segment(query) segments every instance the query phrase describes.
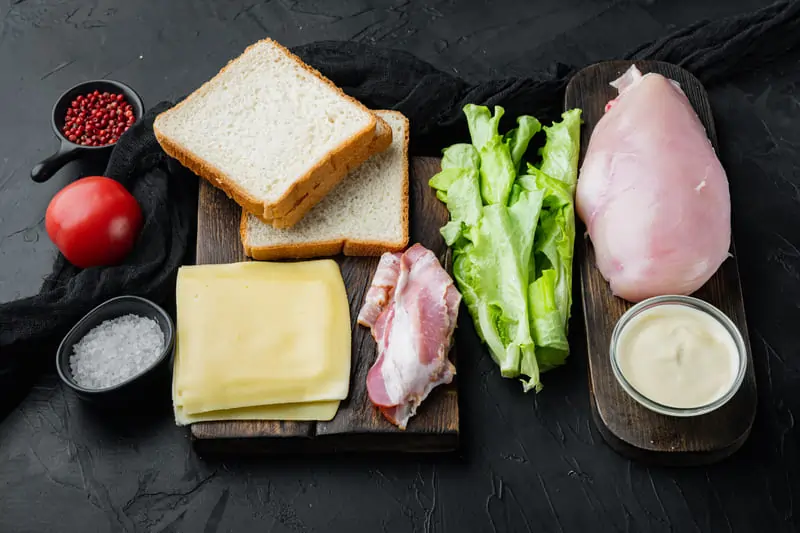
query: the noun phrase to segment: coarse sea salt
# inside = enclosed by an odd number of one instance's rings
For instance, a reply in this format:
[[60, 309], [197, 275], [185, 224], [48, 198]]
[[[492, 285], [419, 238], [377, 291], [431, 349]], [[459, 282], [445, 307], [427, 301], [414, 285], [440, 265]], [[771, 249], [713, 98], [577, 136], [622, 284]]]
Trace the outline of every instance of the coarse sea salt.
[[91, 330], [73, 346], [73, 353], [70, 358], [70, 366], [73, 378], [78, 385], [91, 389], [100, 389], [110, 387], [123, 382], [146, 370], [157, 360], [163, 349], [165, 341], [163, 332], [155, 320], [133, 314], [129, 314], [102, 322]]

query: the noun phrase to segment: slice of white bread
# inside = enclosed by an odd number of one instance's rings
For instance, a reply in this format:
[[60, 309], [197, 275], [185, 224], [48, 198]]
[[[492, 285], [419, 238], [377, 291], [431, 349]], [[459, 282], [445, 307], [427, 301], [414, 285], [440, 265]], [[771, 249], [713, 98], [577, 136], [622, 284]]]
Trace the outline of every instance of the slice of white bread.
[[181, 103], [159, 115], [154, 122], [155, 135], [165, 152], [202, 177], [223, 190], [246, 210], [266, 220], [284, 217], [291, 213], [297, 221], [313, 205], [313, 201], [301, 202], [306, 197], [319, 201], [325, 194], [311, 194], [313, 190], [327, 191], [375, 152], [382, 144], [373, 142], [378, 130], [379, 119], [363, 105], [346, 95], [332, 83], [276, 42], [266, 39], [252, 45]]
[[[283, 229], [291, 227], [298, 223], [307, 212], [324, 198], [338, 183], [326, 182], [315, 188], [309, 190], [296, 204], [294, 209], [283, 216], [269, 219], [263, 217], [259, 217], [261, 220], [270, 224], [274, 227]], [[392, 128], [384, 120], [379, 117], [376, 134], [371, 143], [364, 148], [368, 154], [376, 154], [385, 150], [391, 145], [393, 137]]]
[[392, 111], [376, 111], [377, 115], [392, 128], [392, 140], [390, 148], [373, 156], [344, 179], [294, 226], [287, 229], [276, 229], [243, 210], [240, 230], [245, 253], [256, 260], [267, 260], [329, 256], [341, 253], [353, 256], [373, 256], [404, 249], [408, 242], [409, 177], [408, 152], [409, 122], [401, 113]]

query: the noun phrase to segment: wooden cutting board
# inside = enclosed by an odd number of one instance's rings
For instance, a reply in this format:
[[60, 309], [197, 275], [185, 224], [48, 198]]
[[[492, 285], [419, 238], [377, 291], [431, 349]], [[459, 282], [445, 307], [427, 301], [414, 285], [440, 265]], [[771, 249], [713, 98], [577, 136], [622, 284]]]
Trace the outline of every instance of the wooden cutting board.
[[[342, 403], [334, 419], [328, 422], [229, 421], [191, 424], [191, 434], [198, 452], [267, 453], [289, 453], [386, 450], [413, 452], [449, 451], [457, 448], [459, 433], [459, 414], [456, 382], [436, 388], [422, 405], [404, 432], [384, 419], [369, 401], [366, 389], [366, 374], [376, 358], [376, 344], [368, 329], [356, 324], [356, 318], [365, 294], [378, 263], [378, 258], [338, 256], [337, 260], [341, 269], [349, 298], [352, 329], [352, 368], [349, 397]], [[246, 260], [239, 237], [240, 208], [221, 191], [201, 180], [198, 205], [196, 264], [219, 264]], [[446, 208], [437, 198], [427, 182], [440, 169], [440, 160], [435, 158], [417, 158], [412, 160], [410, 171], [410, 244], [418, 242], [435, 252], [446, 267], [450, 265], [449, 251], [438, 231], [449, 220]], [[455, 348], [449, 356], [455, 363]]]
[[[694, 295], [714, 305], [725, 313], [740, 329], [748, 349], [748, 366], [743, 384], [732, 400], [717, 411], [696, 418], [675, 418], [654, 413], [641, 406], [626, 394], [613, 375], [609, 354], [610, 339], [614, 325], [631, 304], [613, 296], [606, 282], [595, 266], [594, 250], [587, 236], [576, 241], [576, 255], [581, 277], [582, 297], [587, 336], [590, 396], [594, 420], [604, 438], [615, 450], [631, 457], [655, 463], [684, 465], [708, 463], [723, 459], [738, 449], [749, 435], [755, 416], [757, 399], [755, 379], [735, 250], [731, 243], [731, 256], [710, 280]], [[576, 74], [566, 89], [565, 108], [582, 108], [584, 123], [581, 140], [581, 164], [594, 126], [603, 115], [605, 104], [617, 94], [609, 84], [631, 66], [631, 61], [613, 61], [592, 65]], [[711, 110], [706, 92], [698, 80], [690, 73], [672, 64], [652, 61], [639, 61], [635, 63], [642, 72], [658, 72], [678, 82], [698, 114], [714, 147], [719, 152]], [[582, 226], [577, 229], [578, 236], [585, 233]]]

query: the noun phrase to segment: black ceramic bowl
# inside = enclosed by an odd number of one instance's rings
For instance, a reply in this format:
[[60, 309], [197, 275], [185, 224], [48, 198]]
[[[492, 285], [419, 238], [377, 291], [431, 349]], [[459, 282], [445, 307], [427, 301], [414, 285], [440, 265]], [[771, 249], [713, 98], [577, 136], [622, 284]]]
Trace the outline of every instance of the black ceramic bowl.
[[[56, 366], [60, 378], [82, 398], [98, 405], [117, 408], [122, 407], [135, 407], [145, 401], [149, 403], [157, 396], [169, 396], [174, 347], [175, 329], [172, 319], [161, 307], [146, 299], [134, 296], [120, 296], [109, 300], [95, 308], [83, 317], [69, 332], [61, 342], [56, 355]], [[103, 322], [127, 314], [133, 314], [153, 319], [158, 323], [164, 335], [165, 345], [159, 357], [149, 368], [120, 384], [101, 389], [90, 389], [83, 387], [75, 382], [70, 367], [70, 358], [73, 353], [73, 346], [85, 336], [89, 331]]]
[[104, 152], [108, 152], [113, 148], [114, 143], [96, 147], [86, 146], [71, 142], [62, 132], [66, 117], [67, 110], [74, 99], [80, 95], [85, 95], [96, 90], [103, 92], [122, 93], [127, 101], [133, 108], [136, 121], [140, 120], [144, 113], [144, 105], [140, 96], [130, 87], [120, 82], [109, 80], [94, 80], [78, 84], [62, 94], [52, 109], [51, 126], [61, 144], [57, 152], [34, 167], [31, 172], [31, 178], [36, 182], [44, 182], [54, 175], [57, 171], [67, 163], [83, 155], [93, 154], [98, 155]]

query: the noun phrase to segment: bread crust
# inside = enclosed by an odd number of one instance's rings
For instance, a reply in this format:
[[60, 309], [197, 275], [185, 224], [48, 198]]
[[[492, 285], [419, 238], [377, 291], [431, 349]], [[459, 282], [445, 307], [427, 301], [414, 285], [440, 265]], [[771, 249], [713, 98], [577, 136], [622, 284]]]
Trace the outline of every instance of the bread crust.
[[269, 246], [250, 246], [247, 241], [247, 213], [243, 210], [240, 222], [240, 236], [246, 256], [256, 260], [304, 259], [337, 255], [341, 253], [347, 256], [378, 256], [386, 252], [399, 252], [407, 247], [409, 239], [409, 162], [408, 154], [409, 136], [409, 121], [405, 116], [396, 111], [381, 111], [381, 113], [390, 113], [399, 119], [405, 122], [405, 131], [402, 148], [403, 159], [407, 162], [403, 169], [402, 198], [402, 238], [396, 242], [364, 241], [345, 239], [338, 239], [322, 241], [284, 244]]
[[[154, 132], [159, 143], [165, 152], [196, 174], [222, 190], [244, 209], [265, 220], [285, 216], [292, 213], [292, 217], [285, 220], [293, 225], [325, 195], [309, 195], [309, 191], [320, 188], [329, 191], [346, 176], [349, 171], [372, 155], [364, 147], [369, 146], [376, 135], [378, 120], [375, 114], [355, 99], [347, 95], [338, 87], [316, 70], [304, 63], [287, 49], [272, 39], [267, 38], [248, 46], [242, 54], [228, 62], [218, 73], [174, 107], [158, 115], [154, 122]], [[369, 114], [370, 120], [367, 125], [326, 155], [302, 176], [298, 177], [277, 201], [270, 203], [262, 202], [247, 192], [229, 176], [212, 164], [172, 139], [160, 130], [159, 121], [170, 114], [178, 111], [184, 104], [192, 99], [250, 50], [262, 43], [268, 43], [280, 50], [300, 67], [329, 86], [342, 98]], [[311, 199], [301, 205], [301, 200], [308, 195]]]

